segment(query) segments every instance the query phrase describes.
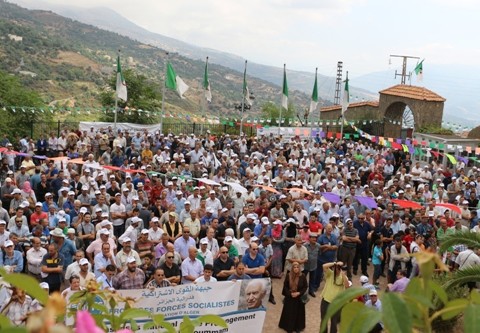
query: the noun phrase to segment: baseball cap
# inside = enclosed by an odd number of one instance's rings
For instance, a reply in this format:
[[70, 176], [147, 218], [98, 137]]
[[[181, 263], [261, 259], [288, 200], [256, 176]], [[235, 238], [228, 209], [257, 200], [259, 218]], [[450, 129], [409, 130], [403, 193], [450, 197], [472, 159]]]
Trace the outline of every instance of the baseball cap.
[[130, 241], [132, 240], [128, 237], [126, 237], [122, 239], [122, 243], [132, 242]]
[[75, 229], [74, 228], [70, 228], [67, 230], [67, 234], [75, 234]]
[[79, 265], [81, 266], [86, 265], [88, 264], [88, 260], [86, 258], [82, 258], [81, 260], [80, 258]]
[[149, 230], [147, 229], [142, 229], [141, 232], [141, 234], [148, 234], [149, 232]]
[[233, 238], [230, 236], [226, 236], [225, 238], [225, 242], [229, 242], [233, 241]]
[[129, 264], [135, 262], [136, 262], [136, 259], [134, 257], [130, 257], [127, 259], [127, 263]]
[[13, 241], [9, 240], [8, 240], [4, 242], [4, 246], [5, 248], [7, 247], [14, 246], [14, 245]]
[[39, 284], [40, 288], [45, 289], [49, 289], [49, 287], [48, 283], [44, 282], [42, 282]]
[[369, 280], [367, 276], [363, 275], [360, 277], [360, 283], [367, 283]]
[[[208, 239], [204, 238], [200, 241], [200, 244], [205, 245], [203, 244], [208, 244]], [[227, 237], [229, 237], [228, 235], [225, 239], [226, 242], [227, 240], [226, 241]]]
[[[100, 235], [110, 235], [110, 233], [106, 228], [102, 228], [101, 230], [100, 228]], [[122, 241], [125, 242], [125, 239]]]
[[369, 292], [369, 296], [377, 296], [378, 294], [376, 290], [375, 289], [371, 289]]

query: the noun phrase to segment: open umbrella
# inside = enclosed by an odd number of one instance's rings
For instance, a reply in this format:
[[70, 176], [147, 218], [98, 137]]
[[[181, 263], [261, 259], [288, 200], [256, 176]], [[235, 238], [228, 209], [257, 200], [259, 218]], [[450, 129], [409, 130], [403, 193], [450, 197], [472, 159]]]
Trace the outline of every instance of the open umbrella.
[[303, 194], [309, 195], [313, 195], [313, 193], [312, 192], [302, 188], [284, 188], [284, 190], [289, 190], [291, 193], [291, 191], [305, 193]]
[[329, 201], [336, 204], [340, 204], [341, 203], [341, 199], [340, 196], [330, 192], [323, 192], [321, 193], [324, 198]]
[[397, 199], [393, 199], [390, 201], [395, 204], [401, 207], [402, 208], [422, 209], [422, 205], [416, 202], [405, 200]]
[[221, 186], [221, 184], [214, 181], [210, 179], [206, 178], [193, 178], [205, 184], [215, 186]]
[[436, 203], [435, 206], [443, 207], [449, 209], [458, 213], [459, 214], [461, 214], [462, 213], [461, 208], [456, 205], [448, 203]]
[[235, 192], [246, 193], [249, 191], [246, 188], [239, 184], [234, 182], [222, 182], [222, 183], [230, 186], [234, 191]]
[[280, 194], [280, 192], [279, 192], [274, 188], [269, 186], [263, 185], [254, 185], [252, 186], [259, 187], [265, 190], [276, 194]]

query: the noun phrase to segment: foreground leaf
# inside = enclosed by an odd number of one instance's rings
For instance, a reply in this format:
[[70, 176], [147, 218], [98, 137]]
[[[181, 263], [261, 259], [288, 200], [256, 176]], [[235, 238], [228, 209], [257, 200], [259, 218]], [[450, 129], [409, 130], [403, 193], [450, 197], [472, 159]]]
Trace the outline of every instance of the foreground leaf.
[[341, 313], [340, 332], [343, 333], [357, 333], [368, 332], [381, 320], [382, 314], [374, 308], [370, 308], [366, 306], [360, 302], [351, 302], [344, 306]]
[[382, 298], [383, 322], [387, 331], [392, 332], [411, 332], [413, 327], [411, 311], [405, 302], [398, 294], [394, 293], [385, 293]]
[[464, 314], [464, 332], [479, 332], [480, 330], [480, 305], [476, 304], [471, 304], [467, 306], [467, 307]]

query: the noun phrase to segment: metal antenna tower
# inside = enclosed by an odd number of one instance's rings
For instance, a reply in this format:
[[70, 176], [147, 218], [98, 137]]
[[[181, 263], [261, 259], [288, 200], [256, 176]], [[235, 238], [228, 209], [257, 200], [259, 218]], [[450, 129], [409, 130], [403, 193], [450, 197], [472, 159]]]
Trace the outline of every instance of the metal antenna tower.
[[342, 80], [343, 62], [341, 61], [340, 60], [337, 64], [337, 73], [335, 86], [334, 105], [338, 105], [340, 104], [341, 90]]
[[407, 73], [407, 60], [410, 59], [421, 59], [418, 57], [402, 55], [390, 55], [390, 57], [395, 57], [404, 59], [403, 60], [402, 68], [402, 72], [401, 74], [396, 71], [395, 72], [395, 78], [398, 76], [402, 77], [401, 78], [401, 84], [405, 85], [407, 77], [410, 81], [411, 73]]

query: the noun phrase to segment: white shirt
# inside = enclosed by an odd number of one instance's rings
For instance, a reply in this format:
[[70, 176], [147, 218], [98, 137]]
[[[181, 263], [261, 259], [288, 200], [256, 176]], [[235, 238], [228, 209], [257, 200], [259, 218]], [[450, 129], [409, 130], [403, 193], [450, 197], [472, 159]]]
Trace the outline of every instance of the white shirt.
[[26, 254], [28, 267], [28, 271], [33, 274], [38, 275], [41, 273], [41, 263], [45, 254], [48, 253], [46, 249], [41, 247], [37, 250], [35, 250], [32, 246], [32, 248], [28, 250]]

